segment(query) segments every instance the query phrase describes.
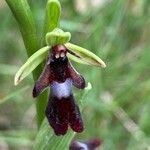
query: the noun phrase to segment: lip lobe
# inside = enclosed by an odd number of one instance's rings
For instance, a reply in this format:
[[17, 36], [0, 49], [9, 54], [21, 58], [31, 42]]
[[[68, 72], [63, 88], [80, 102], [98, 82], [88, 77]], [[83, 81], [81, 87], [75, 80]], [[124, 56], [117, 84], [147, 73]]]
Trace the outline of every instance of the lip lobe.
[[67, 97], [59, 99], [57, 97], [50, 95], [49, 100], [45, 113], [49, 122], [49, 123], [53, 128], [56, 135], [62, 135], [66, 134], [69, 125], [75, 132], [82, 132], [83, 130], [83, 124], [79, 109], [79, 108], [75, 103], [75, 101], [73, 95], [71, 95]]

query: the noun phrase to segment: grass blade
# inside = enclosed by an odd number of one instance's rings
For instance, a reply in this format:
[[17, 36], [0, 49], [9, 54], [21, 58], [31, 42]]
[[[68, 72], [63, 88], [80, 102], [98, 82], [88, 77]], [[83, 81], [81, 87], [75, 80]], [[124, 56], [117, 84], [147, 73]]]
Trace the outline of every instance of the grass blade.
[[19, 26], [19, 28], [21, 32], [25, 46], [27, 50], [28, 56], [32, 55], [38, 48], [39, 50], [36, 30], [35, 23], [33, 17], [33, 15], [29, 6], [27, 0], [6, 0], [6, 1], [10, 8], [12, 12], [16, 19]]

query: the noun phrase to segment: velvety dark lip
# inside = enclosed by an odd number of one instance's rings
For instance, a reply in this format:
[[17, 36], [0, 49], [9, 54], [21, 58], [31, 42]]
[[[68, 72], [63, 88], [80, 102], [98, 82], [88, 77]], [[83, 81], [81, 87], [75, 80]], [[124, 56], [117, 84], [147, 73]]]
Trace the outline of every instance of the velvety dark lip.
[[76, 132], [82, 132], [83, 130], [83, 124], [79, 109], [79, 108], [75, 102], [73, 95], [71, 95], [67, 97], [59, 99], [58, 98], [51, 95], [49, 98], [49, 100], [45, 113], [50, 125], [52, 126], [56, 135], [64, 135], [67, 131], [69, 126]]
[[[51, 51], [49, 53], [45, 67], [43, 71], [38, 80], [37, 80], [33, 89], [33, 97], [37, 97], [45, 88], [50, 86], [52, 90], [51, 89], [51, 94], [49, 98], [48, 104], [46, 108], [45, 114], [56, 135], [62, 135], [66, 134], [67, 131], [69, 126], [71, 127], [73, 131], [78, 132], [82, 132], [84, 128], [83, 127], [83, 123], [78, 105], [75, 102], [74, 95], [73, 97], [72, 90], [72, 84], [78, 88], [82, 90], [85, 86], [85, 81], [83, 77], [77, 72], [71, 64], [66, 55], [65, 54], [62, 58], [60, 53], [66, 54], [67, 52], [66, 48], [62, 45], [58, 45], [54, 47], [53, 47]], [[57, 59], [56, 57], [57, 54]]]

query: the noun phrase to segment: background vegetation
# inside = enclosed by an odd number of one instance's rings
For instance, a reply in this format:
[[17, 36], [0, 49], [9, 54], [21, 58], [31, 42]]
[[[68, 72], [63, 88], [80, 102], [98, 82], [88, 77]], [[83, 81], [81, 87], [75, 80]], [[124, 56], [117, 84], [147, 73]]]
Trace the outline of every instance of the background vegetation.
[[[81, 74], [83, 74], [87, 81], [91, 83], [93, 87], [85, 101], [86, 105], [82, 114], [85, 125], [85, 130], [82, 134], [78, 134], [76, 138], [84, 140], [96, 137], [102, 139], [103, 143], [101, 147], [102, 150], [145, 150], [150, 148], [149, 144], [150, 130], [150, 78], [150, 42], [150, 0], [145, 0], [141, 1], [137, 0], [107, 0], [104, 4], [91, 5], [90, 2], [86, 5], [83, 0], [79, 5], [73, 0], [60, 0], [62, 6], [61, 27], [65, 30], [72, 32], [72, 42], [91, 50], [102, 58], [107, 63], [107, 69], [102, 69], [80, 65], [75, 63], [74, 65]], [[16, 88], [13, 84], [14, 76], [18, 68], [26, 61], [27, 57], [21, 36], [16, 22], [10, 10], [4, 1], [0, 0], [0, 81], [0, 149], [5, 150], [9, 149], [16, 150], [32, 149], [32, 147], [37, 131], [35, 115], [35, 101], [31, 95], [32, 88], [34, 83], [31, 76]], [[39, 39], [41, 31], [41, 23], [44, 19], [46, 0], [29, 0], [35, 18], [38, 29]]]

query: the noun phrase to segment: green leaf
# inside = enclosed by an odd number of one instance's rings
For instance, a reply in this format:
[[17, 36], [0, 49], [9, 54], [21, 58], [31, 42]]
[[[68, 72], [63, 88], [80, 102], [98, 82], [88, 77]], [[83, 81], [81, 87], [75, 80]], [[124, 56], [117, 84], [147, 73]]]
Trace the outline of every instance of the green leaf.
[[16, 85], [20, 82], [35, 69], [46, 57], [48, 54], [48, 50], [50, 50], [50, 48], [51, 47], [48, 46], [44, 47], [39, 50], [30, 57], [27, 61], [19, 70], [16, 74], [15, 77], [14, 84]]
[[[40, 129], [38, 133], [35, 141], [34, 150], [68, 150], [69, 145], [71, 141], [75, 135], [75, 131], [74, 133], [70, 128], [68, 131], [66, 135], [62, 136], [58, 136], [54, 135], [54, 134], [51, 127], [50, 126], [47, 120], [48, 119], [45, 119], [42, 124]], [[82, 104], [83, 102], [85, 98], [85, 97], [88, 93], [91, 88], [91, 84], [89, 82], [88, 85], [85, 89], [80, 92], [80, 96], [79, 101], [83, 100], [82, 101]], [[83, 104], [80, 109], [81, 111], [83, 108]]]
[[70, 38], [71, 38], [71, 34], [69, 32], [65, 32], [62, 30], [58, 28], [55, 28], [53, 31], [46, 34], [46, 41], [47, 45], [54, 46], [60, 44], [64, 44], [68, 42], [69, 42]]
[[46, 8], [46, 13], [44, 27], [44, 36], [42, 37], [45, 37], [46, 33], [49, 32], [50, 32], [59, 26], [60, 18], [61, 10], [61, 6], [59, 1], [57, 0], [48, 0]]
[[90, 51], [86, 49], [79, 46], [75, 45], [71, 43], [66, 43], [65, 46], [74, 53], [77, 55], [75, 56], [69, 53], [67, 53], [68, 57], [72, 60], [76, 62], [88, 65], [89, 65], [105, 68], [106, 66], [106, 64], [96, 55]]
[[37, 36], [35, 23], [33, 17], [33, 15], [30, 8], [28, 3], [27, 0], [5, 0], [9, 6], [19, 26], [19, 28], [21, 32], [25, 46], [27, 50], [28, 56], [31, 56], [38, 48], [39, 50], [38, 39], [37, 41], [38, 37]]

